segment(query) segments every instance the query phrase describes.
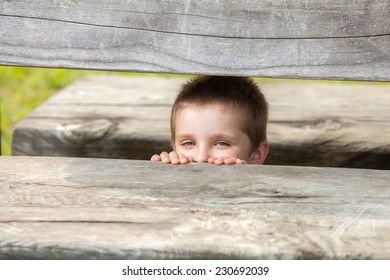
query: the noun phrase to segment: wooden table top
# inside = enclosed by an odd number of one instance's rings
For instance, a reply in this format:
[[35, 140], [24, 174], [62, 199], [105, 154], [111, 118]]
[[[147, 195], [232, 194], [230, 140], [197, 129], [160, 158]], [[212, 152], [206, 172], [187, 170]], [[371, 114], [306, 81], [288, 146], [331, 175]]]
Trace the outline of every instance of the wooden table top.
[[381, 170], [248, 165], [216, 166], [205, 164], [191, 164], [179, 166], [165, 165], [159, 162], [106, 159], [46, 157], [0, 157], [0, 259], [390, 259], [390, 172]]

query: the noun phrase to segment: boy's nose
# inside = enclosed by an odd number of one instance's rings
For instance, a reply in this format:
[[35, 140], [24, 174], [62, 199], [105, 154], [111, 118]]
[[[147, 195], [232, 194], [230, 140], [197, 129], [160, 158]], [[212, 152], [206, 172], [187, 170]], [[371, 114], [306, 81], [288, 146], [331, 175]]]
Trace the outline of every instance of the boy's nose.
[[209, 154], [207, 149], [199, 149], [195, 158], [195, 161], [198, 162], [207, 162], [209, 158]]

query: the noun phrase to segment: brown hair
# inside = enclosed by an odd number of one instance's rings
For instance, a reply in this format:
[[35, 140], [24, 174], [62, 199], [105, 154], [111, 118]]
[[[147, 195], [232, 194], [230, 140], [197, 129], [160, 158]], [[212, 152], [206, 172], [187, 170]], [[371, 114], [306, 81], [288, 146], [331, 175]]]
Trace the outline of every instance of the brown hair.
[[248, 136], [251, 142], [252, 150], [256, 149], [261, 142], [267, 140], [266, 132], [268, 117], [268, 105], [259, 87], [252, 79], [245, 77], [200, 76], [198, 76], [183, 85], [173, 105], [171, 113], [171, 128], [172, 142], [174, 142], [175, 136], [175, 121], [176, 112], [182, 107], [186, 105], [204, 106], [206, 105], [217, 104], [225, 106], [230, 109], [234, 109], [242, 116], [244, 121], [242, 129]]

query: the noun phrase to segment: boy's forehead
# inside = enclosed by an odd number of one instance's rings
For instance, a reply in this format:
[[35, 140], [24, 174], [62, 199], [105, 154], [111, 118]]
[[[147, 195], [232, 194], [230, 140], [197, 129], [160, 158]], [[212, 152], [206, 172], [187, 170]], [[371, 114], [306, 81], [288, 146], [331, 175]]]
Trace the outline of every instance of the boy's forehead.
[[[246, 125], [246, 118], [244, 113], [236, 107], [229, 105], [222, 104], [216, 103], [211, 104], [184, 104], [181, 106], [177, 107], [175, 115], [173, 116], [172, 123], [173, 126], [176, 127], [175, 123], [183, 117], [187, 118], [190, 115], [186, 114], [182, 114], [182, 112], [191, 112], [194, 118], [196, 118], [196, 114], [199, 109], [199, 111], [208, 110], [210, 113], [210, 118], [216, 118], [214, 117], [223, 118], [224, 114], [228, 114], [232, 117], [239, 120], [239, 126], [243, 129]], [[214, 114], [219, 112], [223, 114], [217, 115]]]

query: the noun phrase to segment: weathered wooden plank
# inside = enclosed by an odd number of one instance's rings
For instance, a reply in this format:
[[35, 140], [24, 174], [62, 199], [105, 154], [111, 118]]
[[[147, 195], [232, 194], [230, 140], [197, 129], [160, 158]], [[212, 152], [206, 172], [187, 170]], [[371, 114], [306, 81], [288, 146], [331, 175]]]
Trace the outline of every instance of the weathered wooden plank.
[[192, 164], [181, 166], [171, 166], [155, 162], [101, 159], [26, 157], [0, 157], [0, 258], [39, 259], [195, 259], [199, 258], [282, 259], [390, 259], [390, 242], [388, 235], [390, 228], [390, 172], [375, 170], [246, 165], [228, 166], [216, 166], [205, 164]]
[[126, 71], [133, 71], [243, 75], [269, 77], [293, 77], [390, 81], [390, 18], [390, 4], [386, 1], [375, 0], [334, 2], [330, 1], [296, 1], [292, 3], [285, 1], [258, 1], [254, 2], [238, 1], [204, 1], [200, 3], [192, 1], [105, 1], [101, 0], [67, 1], [8, 1], [0, 0], [0, 64], [33, 66], [99, 69]]
[[[180, 78], [133, 77], [113, 76], [93, 76], [80, 80], [56, 95], [18, 124], [14, 132], [12, 146], [14, 155], [71, 156], [148, 159], [155, 153], [170, 149], [170, 139], [169, 122], [171, 106], [180, 86], [186, 79]], [[355, 167], [390, 169], [390, 145], [389, 141], [390, 129], [390, 85], [366, 84], [309, 83], [287, 81], [271, 82], [263, 81], [258, 82], [270, 104], [269, 140], [271, 149], [266, 163], [271, 164]]]
[[61, 20], [72, 23], [140, 29], [146, 29], [152, 31], [181, 33], [185, 34], [245, 38], [299, 38], [372, 36], [387, 35], [390, 30], [388, 23], [389, 2], [383, 1], [346, 1], [334, 3], [330, 1], [322, 1], [316, 0], [308, 2], [297, 1], [290, 3], [283, 1], [245, 1], [229, 0], [218, 3], [214, 1], [191, 2], [181, 1], [155, 1], [151, 0], [137, 1], [118, 0], [114, 2], [107, 0], [103, 0], [64, 1], [37, 0], [32, 3], [25, 1], [1, 1], [2, 16], [21, 16], [45, 20]]

